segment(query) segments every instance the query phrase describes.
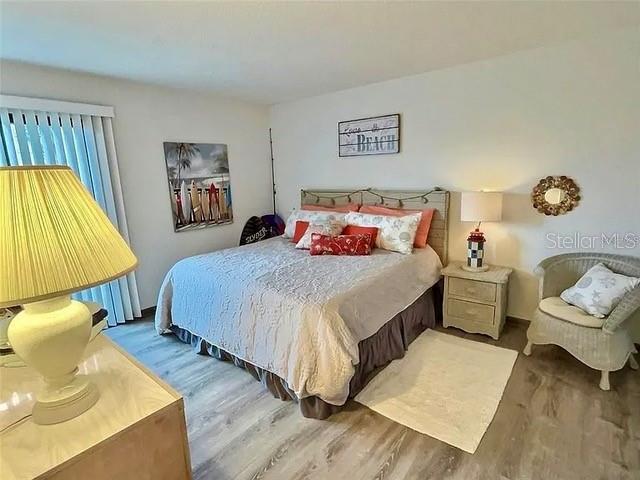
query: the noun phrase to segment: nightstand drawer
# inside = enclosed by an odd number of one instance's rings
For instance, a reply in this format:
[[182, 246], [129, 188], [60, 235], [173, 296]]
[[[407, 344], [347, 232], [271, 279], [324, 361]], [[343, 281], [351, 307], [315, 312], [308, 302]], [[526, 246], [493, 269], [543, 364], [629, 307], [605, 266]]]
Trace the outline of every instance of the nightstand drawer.
[[497, 284], [459, 278], [451, 277], [449, 279], [449, 293], [452, 295], [465, 297], [475, 299], [479, 301], [495, 302], [497, 289], [496, 285]]
[[493, 306], [475, 303], [457, 299], [449, 298], [447, 304], [447, 314], [450, 316], [470, 320], [476, 323], [481, 323], [491, 325], [494, 323], [494, 316], [495, 310]]

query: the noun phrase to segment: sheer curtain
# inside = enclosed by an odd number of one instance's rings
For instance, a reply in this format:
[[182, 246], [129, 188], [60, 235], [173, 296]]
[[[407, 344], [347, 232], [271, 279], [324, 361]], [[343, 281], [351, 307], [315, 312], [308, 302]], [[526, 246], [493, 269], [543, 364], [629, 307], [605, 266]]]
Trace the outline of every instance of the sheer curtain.
[[[70, 166], [125, 239], [129, 241], [116, 155], [112, 124], [113, 108], [16, 97], [0, 96], [0, 134], [2, 141], [0, 152], [0, 166], [55, 164]], [[74, 294], [76, 299], [98, 302], [110, 313], [106, 321], [112, 326], [141, 316], [140, 306], [135, 274], [130, 272], [126, 277]], [[42, 107], [32, 109], [24, 107]]]

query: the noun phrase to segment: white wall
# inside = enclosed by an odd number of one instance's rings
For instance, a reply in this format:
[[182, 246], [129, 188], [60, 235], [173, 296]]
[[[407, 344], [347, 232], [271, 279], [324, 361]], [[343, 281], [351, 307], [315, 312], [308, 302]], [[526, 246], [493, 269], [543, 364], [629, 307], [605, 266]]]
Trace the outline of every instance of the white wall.
[[[271, 205], [267, 107], [182, 90], [178, 90], [2, 61], [0, 65], [0, 91], [4, 94], [41, 97], [115, 106], [114, 131], [132, 247], [139, 259], [138, 282], [143, 308], [155, 305], [160, 284], [169, 267], [180, 258], [225, 247], [237, 245], [244, 222], [252, 215], [268, 213]], [[181, 141], [228, 144], [234, 204], [234, 224], [227, 226], [219, 226], [197, 231], [174, 233], [173, 228], [163, 150], [163, 141]]]
[[[536, 305], [537, 281], [531, 272], [539, 260], [564, 250], [548, 248], [545, 235], [556, 232], [564, 234], [640, 233], [638, 203], [640, 196], [640, 32], [627, 30], [554, 47], [531, 50], [489, 60], [274, 106], [270, 118], [273, 130], [279, 210], [284, 215], [299, 202], [300, 187], [341, 187], [428, 188], [437, 184], [455, 192], [488, 188], [506, 191], [503, 223], [485, 225], [490, 262], [514, 267], [508, 314], [529, 319]], [[401, 154], [343, 158], [337, 157], [337, 121], [394, 113], [402, 113]], [[573, 177], [581, 188], [583, 199], [577, 209], [563, 217], [547, 218], [531, 209], [529, 197], [532, 188], [542, 176], [563, 174]], [[465, 258], [465, 237], [473, 225], [459, 222], [459, 193], [452, 194], [450, 233], [450, 258]], [[617, 252], [640, 255], [639, 247]]]

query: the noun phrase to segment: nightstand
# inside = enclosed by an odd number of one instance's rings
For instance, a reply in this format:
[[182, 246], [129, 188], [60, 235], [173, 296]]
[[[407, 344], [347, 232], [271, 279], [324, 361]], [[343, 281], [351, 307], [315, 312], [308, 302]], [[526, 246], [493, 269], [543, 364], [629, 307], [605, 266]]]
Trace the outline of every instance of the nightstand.
[[510, 268], [492, 265], [488, 271], [482, 272], [468, 272], [461, 268], [462, 262], [453, 262], [441, 271], [445, 279], [445, 284], [443, 306], [443, 327], [453, 326], [470, 333], [480, 333], [489, 335], [497, 340], [503, 327], [506, 316], [508, 285], [509, 277], [512, 272]]
[[43, 381], [30, 367], [0, 367], [0, 402], [5, 408], [0, 410], [0, 477], [4, 480], [37, 479], [90, 479], [95, 480], [158, 479], [191, 480], [190, 458], [182, 396], [104, 335], [99, 334], [88, 344], [84, 360], [79, 365], [80, 372], [91, 377], [100, 391], [100, 398], [94, 406], [77, 417], [62, 423], [47, 425], [36, 425], [30, 417], [36, 391], [40, 391]]

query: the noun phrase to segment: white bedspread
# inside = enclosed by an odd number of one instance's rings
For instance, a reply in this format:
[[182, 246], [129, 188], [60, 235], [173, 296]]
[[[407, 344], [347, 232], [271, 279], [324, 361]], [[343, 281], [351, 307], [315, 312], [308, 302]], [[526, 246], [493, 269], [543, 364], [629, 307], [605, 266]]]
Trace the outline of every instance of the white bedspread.
[[171, 324], [181, 327], [236, 356], [283, 378], [300, 399], [314, 395], [331, 404], [342, 405], [347, 399], [350, 381], [359, 360], [357, 343], [372, 335], [395, 315], [410, 305], [440, 278], [441, 262], [435, 251], [428, 247], [407, 255], [376, 249], [371, 256], [311, 256], [307, 250], [296, 250], [289, 240], [278, 237], [257, 243], [187, 258], [176, 263], [165, 277], [159, 295], [156, 314], [156, 328], [159, 333], [166, 333]]

